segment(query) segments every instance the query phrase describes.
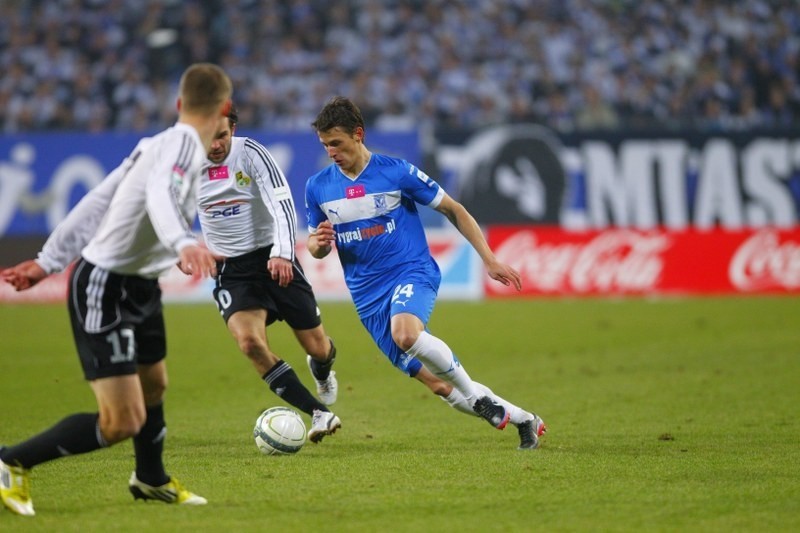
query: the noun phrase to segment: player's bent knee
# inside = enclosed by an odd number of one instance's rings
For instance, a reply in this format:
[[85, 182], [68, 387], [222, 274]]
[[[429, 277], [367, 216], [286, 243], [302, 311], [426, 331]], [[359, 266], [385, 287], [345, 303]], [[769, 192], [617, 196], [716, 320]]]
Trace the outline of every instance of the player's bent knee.
[[393, 341], [404, 351], [408, 351], [415, 343], [419, 336], [419, 332], [403, 329], [397, 330], [393, 329], [392, 334]]
[[256, 335], [245, 334], [237, 337], [237, 341], [240, 351], [249, 357], [253, 357], [265, 351], [264, 343]]

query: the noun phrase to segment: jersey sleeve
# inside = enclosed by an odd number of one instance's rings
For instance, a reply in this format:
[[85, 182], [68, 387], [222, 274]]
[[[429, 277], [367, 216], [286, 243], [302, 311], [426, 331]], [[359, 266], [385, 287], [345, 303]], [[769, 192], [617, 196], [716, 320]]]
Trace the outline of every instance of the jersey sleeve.
[[313, 235], [320, 223], [326, 220], [326, 217], [322, 210], [319, 202], [316, 198], [316, 193], [314, 185], [315, 181], [313, 177], [306, 182], [305, 198], [305, 202], [308, 232]]
[[291, 261], [294, 260], [297, 228], [297, 215], [294, 203], [288, 183], [282, 171], [266, 148], [259, 143], [247, 138], [245, 142], [245, 150], [250, 166], [249, 173], [254, 179], [259, 189], [261, 198], [273, 219], [273, 242], [270, 257], [280, 257]]
[[146, 207], [152, 225], [160, 241], [169, 248], [177, 252], [189, 245], [198, 243], [181, 209], [182, 198], [196, 194], [196, 182], [194, 174], [200, 170], [194, 167], [195, 154], [198, 147], [190, 135], [184, 133], [167, 140], [161, 144], [154, 167], [147, 178]]
[[57, 226], [48, 238], [41, 251], [37, 255], [36, 262], [49, 274], [63, 270], [80, 255], [81, 251], [88, 243], [96, 231], [131, 161], [127, 160], [116, 168], [99, 184], [86, 194]]
[[439, 205], [445, 193], [444, 189], [424, 172], [412, 164], [403, 161], [404, 164], [400, 167], [403, 171], [400, 182], [402, 193], [420, 204], [434, 208]]

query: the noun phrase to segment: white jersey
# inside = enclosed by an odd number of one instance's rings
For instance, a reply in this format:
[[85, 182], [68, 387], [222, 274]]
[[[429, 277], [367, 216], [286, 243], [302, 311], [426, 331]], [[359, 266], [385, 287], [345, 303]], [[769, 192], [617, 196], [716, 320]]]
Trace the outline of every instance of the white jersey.
[[79, 202], [56, 227], [50, 235], [36, 258], [36, 262], [49, 274], [62, 271], [79, 256], [81, 251], [93, 236], [103, 217], [119, 184], [124, 176], [127, 164], [124, 162], [116, 168], [99, 184], [85, 195]]
[[230, 153], [219, 165], [213, 165], [204, 172], [198, 188], [199, 219], [206, 246], [217, 256], [234, 257], [272, 245], [270, 257], [279, 257], [289, 260], [294, 259], [297, 224], [295, 207], [286, 178], [267, 149], [255, 140], [244, 137], [233, 137]]
[[86, 260], [102, 268], [116, 273], [153, 278], [165, 273], [176, 264], [180, 250], [197, 242], [190, 225], [196, 215], [196, 184], [207, 159], [202, 142], [194, 127], [178, 123], [172, 127], [151, 138], [142, 139], [130, 155], [116, 171], [122, 174], [115, 177], [118, 183], [100, 223], [90, 240], [81, 253]]

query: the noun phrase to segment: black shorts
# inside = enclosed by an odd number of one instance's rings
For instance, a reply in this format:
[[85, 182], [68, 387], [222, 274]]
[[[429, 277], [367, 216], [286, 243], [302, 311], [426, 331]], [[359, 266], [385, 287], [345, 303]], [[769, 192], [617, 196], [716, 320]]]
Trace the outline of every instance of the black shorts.
[[75, 343], [86, 379], [91, 381], [99, 378], [135, 374], [138, 364], [153, 364], [166, 357], [166, 341], [161, 299], [161, 292], [158, 281], [134, 276], [117, 274], [98, 267], [81, 258], [71, 272], [68, 293], [68, 306]]
[[280, 287], [277, 280], [273, 280], [267, 268], [271, 248], [267, 247], [236, 257], [227, 259], [223, 262], [217, 264], [218, 273], [213, 295], [222, 316], [226, 323], [234, 312], [251, 309], [265, 309], [267, 313], [266, 326], [277, 320], [283, 320], [292, 328], [298, 330], [311, 329], [321, 325], [320, 313], [314, 294], [301, 266], [297, 260], [293, 260], [294, 270], [293, 281], [286, 287]]

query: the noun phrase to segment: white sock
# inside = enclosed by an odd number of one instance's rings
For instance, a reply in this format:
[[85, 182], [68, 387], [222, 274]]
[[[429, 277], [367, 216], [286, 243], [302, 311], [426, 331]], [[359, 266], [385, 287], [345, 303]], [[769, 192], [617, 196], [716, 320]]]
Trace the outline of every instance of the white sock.
[[504, 407], [509, 414], [511, 423], [517, 425], [521, 423], [534, 418], [534, 415], [509, 402], [503, 398], [497, 395], [490, 389], [486, 386], [478, 382], [473, 382], [474, 385], [480, 392], [479, 396], [486, 395]]
[[[526, 421], [534, 418], [534, 415], [524, 410], [493, 393], [493, 391], [481, 383], [472, 381], [473, 383], [480, 392], [479, 396], [486, 395], [504, 407], [509, 414], [511, 423], [517, 425]], [[447, 397], [440, 397], [449, 405], [455, 409], [463, 413], [478, 416], [465, 400], [465, 399], [455, 387]]]
[[468, 374], [454, 357], [452, 352], [445, 342], [423, 330], [414, 345], [406, 352], [410, 355], [416, 357], [433, 373], [454, 386], [461, 394], [471, 409], [479, 395]]
[[464, 397], [457, 389], [453, 388], [450, 394], [445, 397], [440, 395], [440, 398], [453, 408], [463, 413], [474, 416], [478, 416], [470, 406]]

